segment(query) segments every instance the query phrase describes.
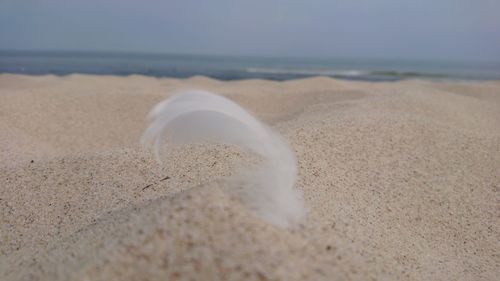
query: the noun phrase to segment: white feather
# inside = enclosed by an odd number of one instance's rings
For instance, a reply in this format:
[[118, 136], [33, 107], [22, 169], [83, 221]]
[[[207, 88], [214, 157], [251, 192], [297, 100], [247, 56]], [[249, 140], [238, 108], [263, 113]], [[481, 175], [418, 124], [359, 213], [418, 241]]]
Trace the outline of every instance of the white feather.
[[294, 188], [297, 176], [296, 160], [292, 151], [284, 139], [235, 103], [223, 97], [204, 91], [187, 91], [163, 101], [154, 107], [148, 116], [151, 123], [144, 133], [141, 142], [148, 145], [152, 145], [157, 157], [161, 161], [160, 153], [167, 139], [174, 144], [179, 143], [184, 144], [196, 141], [212, 141], [247, 148], [261, 156], [265, 160], [257, 168], [241, 169], [238, 174], [228, 180], [231, 190], [238, 194], [242, 201], [260, 217], [270, 223], [285, 227], [295, 224], [301, 220], [305, 212], [301, 193]]

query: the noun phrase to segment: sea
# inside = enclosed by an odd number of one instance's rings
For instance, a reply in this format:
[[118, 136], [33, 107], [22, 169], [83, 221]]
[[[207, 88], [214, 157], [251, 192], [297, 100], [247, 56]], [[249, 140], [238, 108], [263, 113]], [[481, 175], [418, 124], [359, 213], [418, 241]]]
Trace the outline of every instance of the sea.
[[10, 73], [34, 75], [45, 75], [49, 74], [63, 76], [73, 74], [115, 75], [125, 76], [130, 75], [142, 75], [158, 77], [186, 78], [199, 75], [221, 80], [258, 79], [278, 80], [279, 81], [317, 76], [325, 76], [342, 79], [373, 81], [397, 81], [405, 79], [464, 80], [500, 80], [500, 62], [470, 62], [442, 61], [436, 60], [430, 61], [395, 59], [317, 58], [296, 58], [248, 57], [144, 53], [104, 52], [60, 51], [24, 51], [0, 50], [0, 73]]

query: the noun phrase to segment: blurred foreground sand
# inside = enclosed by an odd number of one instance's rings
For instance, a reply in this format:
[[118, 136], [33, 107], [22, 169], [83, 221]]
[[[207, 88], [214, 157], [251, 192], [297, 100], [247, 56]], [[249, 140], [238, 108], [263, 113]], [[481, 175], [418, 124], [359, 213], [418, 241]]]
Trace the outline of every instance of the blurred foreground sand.
[[[253, 80], [224, 82], [198, 77], [182, 80], [135, 76], [125, 77], [72, 75], [65, 77], [46, 76], [34, 77], [3, 74], [0, 81], [0, 280], [179, 280], [314, 280], [495, 280], [500, 274], [500, 82], [448, 82], [406, 81], [391, 83], [376, 83], [341, 81], [322, 77], [283, 82]], [[303, 190], [309, 210], [307, 219], [299, 226], [286, 230], [264, 223], [221, 190], [220, 179], [230, 174], [235, 166], [245, 164], [245, 153], [219, 145], [177, 149], [166, 166], [157, 165], [150, 152], [139, 147], [138, 141], [146, 125], [145, 117], [152, 106], [177, 90], [193, 88], [209, 90], [225, 95], [257, 115], [288, 139], [298, 156], [300, 178], [297, 187]]]

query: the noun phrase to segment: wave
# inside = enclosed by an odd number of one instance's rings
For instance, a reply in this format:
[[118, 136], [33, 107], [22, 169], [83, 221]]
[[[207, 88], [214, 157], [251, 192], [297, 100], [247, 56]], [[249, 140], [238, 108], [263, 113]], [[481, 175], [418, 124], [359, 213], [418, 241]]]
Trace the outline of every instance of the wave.
[[313, 75], [336, 76], [358, 76], [369, 75], [371, 71], [353, 70], [330, 70], [308, 69], [294, 69], [272, 68], [246, 68], [246, 72], [252, 73], [275, 74], [284, 74], [307, 75]]
[[321, 69], [301, 69], [279, 68], [245, 68], [246, 72], [256, 74], [292, 75], [309, 76], [326, 76], [342, 78], [376, 80], [380, 79], [384, 80], [386, 79], [390, 80], [393, 79], [395, 80], [411, 78], [432, 78], [436, 79], [443, 78], [450, 78], [448, 75], [431, 73], [404, 71], [380, 70], [343, 70]]

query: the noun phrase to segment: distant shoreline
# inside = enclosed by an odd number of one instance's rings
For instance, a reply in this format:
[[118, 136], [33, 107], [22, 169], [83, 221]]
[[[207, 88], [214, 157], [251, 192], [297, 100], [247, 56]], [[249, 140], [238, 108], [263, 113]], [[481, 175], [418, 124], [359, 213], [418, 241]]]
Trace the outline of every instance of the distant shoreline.
[[410, 78], [386, 80], [375, 80], [355, 79], [341, 78], [329, 76], [315, 75], [317, 76], [306, 76], [283, 80], [279, 80], [260, 78], [245, 78], [229, 80], [223, 80], [203, 75], [195, 75], [181, 78], [177, 77], [157, 76], [138, 74], [128, 74], [124, 75], [108, 74], [71, 73], [61, 75], [48, 73], [49, 74], [33, 74], [0, 72], [0, 77], [4, 76], [25, 77], [27, 78], [32, 77], [41, 77], [39, 78], [48, 77], [60, 78], [71, 77], [82, 77], [123, 78], [138, 77], [158, 79], [175, 80], [183, 81], [188, 80], [197, 79], [210, 80], [223, 83], [224, 82], [264, 81], [273, 82], [293, 82], [312, 79], [322, 79], [322, 78], [342, 81], [361, 82], [384, 82], [395, 83], [405, 81], [424, 81], [440, 83], [479, 83], [500, 82], [500, 79], [460, 79], [444, 78], [440, 79], [436, 78], [414, 77]]
[[131, 75], [141, 75], [160, 78], [187, 78], [195, 76], [204, 76], [223, 81], [229, 81], [251, 79], [260, 79], [276, 81], [282, 81], [321, 76], [347, 80], [364, 81], [397, 81], [411, 79], [442, 80], [458, 81], [463, 80], [500, 80], [500, 63], [486, 63], [430, 61], [420, 61], [385, 59], [336, 59], [244, 57], [204, 55], [164, 54], [113, 52], [42, 51], [14, 51], [0, 50], [0, 73], [22, 74], [29, 75], [43, 75], [50, 74], [60, 76], [75, 74], [127, 76]]

